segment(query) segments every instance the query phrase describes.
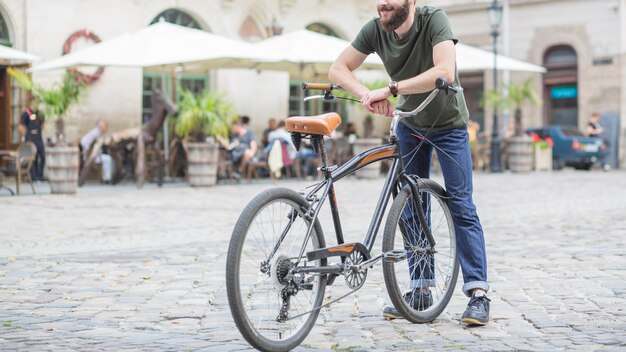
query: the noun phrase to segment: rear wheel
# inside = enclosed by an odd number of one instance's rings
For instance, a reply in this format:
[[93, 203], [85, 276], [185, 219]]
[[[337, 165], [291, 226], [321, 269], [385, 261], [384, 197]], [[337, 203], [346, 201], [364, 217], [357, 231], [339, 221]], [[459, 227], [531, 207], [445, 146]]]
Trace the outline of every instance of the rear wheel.
[[391, 206], [385, 228], [383, 242], [383, 251], [405, 252], [406, 258], [398, 262], [383, 262], [383, 271], [388, 294], [396, 309], [408, 320], [415, 323], [430, 322], [439, 316], [447, 305], [453, 293], [457, 278], [459, 267], [456, 251], [456, 241], [453, 220], [445, 200], [443, 191], [439, 185], [432, 180], [422, 179], [419, 183], [419, 191], [423, 209], [436, 244], [433, 251], [429, 250], [429, 242], [417, 218], [416, 203], [410, 188], [406, 186], [398, 195]]
[[325, 276], [310, 274], [306, 275], [294, 273], [294, 269], [304, 266], [320, 266], [326, 264], [326, 259], [307, 263], [306, 252], [326, 246], [319, 221], [314, 222], [311, 236], [306, 245], [303, 255], [298, 264], [298, 258], [310, 221], [305, 214], [309, 206], [305, 199], [293, 190], [281, 188], [276, 188], [261, 193], [248, 204], [240, 216], [233, 231], [227, 256], [226, 279], [229, 304], [235, 323], [246, 340], [255, 348], [265, 351], [287, 351], [296, 347], [308, 335], [316, 320], [320, 310], [315, 308], [322, 304], [326, 283]]

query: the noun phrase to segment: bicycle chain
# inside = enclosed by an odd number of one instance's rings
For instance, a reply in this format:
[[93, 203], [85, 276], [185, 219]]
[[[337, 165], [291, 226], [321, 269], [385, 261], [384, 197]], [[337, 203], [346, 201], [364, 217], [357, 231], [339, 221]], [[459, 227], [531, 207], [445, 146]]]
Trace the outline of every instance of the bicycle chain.
[[342, 299], [350, 295], [359, 290], [362, 286], [360, 287], [355, 289], [342, 296], [338, 297], [338, 298], [327, 303], [321, 305], [306, 312], [297, 315], [286, 319], [287, 320], [291, 320], [305, 315], [310, 313], [314, 311], [325, 307]]

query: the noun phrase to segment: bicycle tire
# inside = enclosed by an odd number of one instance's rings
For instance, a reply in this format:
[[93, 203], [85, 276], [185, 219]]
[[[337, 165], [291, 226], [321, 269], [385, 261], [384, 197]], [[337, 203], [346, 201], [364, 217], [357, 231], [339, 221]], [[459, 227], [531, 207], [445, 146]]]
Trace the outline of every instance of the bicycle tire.
[[[431, 231], [436, 243], [436, 254], [424, 254], [417, 253], [417, 249], [426, 247], [427, 241], [416, 216], [405, 214], [414, 214], [413, 193], [408, 185], [404, 187], [393, 202], [388, 215], [383, 236], [383, 252], [402, 248], [408, 256], [405, 260], [395, 263], [383, 261], [383, 271], [385, 282], [389, 297], [394, 306], [404, 318], [414, 323], [424, 323], [433, 321], [443, 312], [452, 296], [459, 272], [459, 264], [456, 252], [456, 242], [454, 224], [445, 197], [445, 191], [434, 181], [427, 179], [420, 179], [418, 184], [420, 194], [426, 205], [425, 213], [431, 224]], [[404, 296], [417, 287], [428, 288], [433, 303], [428, 304], [423, 296], [418, 295], [423, 302], [407, 302]], [[413, 234], [414, 242], [407, 241], [409, 231]], [[412, 253], [412, 260], [408, 259], [411, 255], [411, 248], [415, 248]], [[408, 295], [409, 299], [415, 299], [415, 295]], [[419, 270], [422, 274], [412, 274]], [[407, 219], [407, 216], [413, 216], [413, 219]], [[400, 240], [405, 244], [399, 245]]]
[[[306, 337], [314, 325], [321, 309], [314, 309], [322, 304], [326, 283], [325, 275], [313, 275], [313, 284], [311, 290], [312, 297], [301, 311], [293, 312], [292, 316], [311, 310], [313, 311], [300, 318], [294, 332], [290, 327], [291, 335], [284, 339], [282, 331], [289, 327], [280, 324], [291, 324], [292, 320], [282, 323], [276, 317], [281, 307], [271, 303], [281, 299], [276, 277], [255, 268], [256, 261], [250, 256], [255, 252], [259, 252], [258, 258], [268, 257], [267, 248], [263, 248], [257, 237], [257, 242], [252, 242], [256, 236], [255, 231], [260, 231], [265, 243], [265, 237], [275, 236], [277, 227], [270, 228], [265, 222], [287, 218], [288, 223], [291, 212], [296, 209], [298, 215], [281, 244], [281, 249], [291, 241], [291, 250], [288, 256], [283, 256], [284, 251], [277, 250], [274, 258], [287, 258], [289, 263], [293, 263], [291, 256], [298, 256], [310, 220], [305, 220], [305, 213], [309, 207], [307, 201], [295, 191], [284, 188], [274, 188], [259, 194], [248, 204], [241, 214], [234, 228], [229, 246], [226, 264], [226, 281], [227, 295], [232, 316], [240, 332], [250, 345], [262, 351], [288, 351], [298, 346]], [[307, 248], [303, 256], [304, 261], [308, 250], [325, 247], [325, 241], [320, 223], [316, 218], [311, 235]], [[293, 228], [295, 237], [300, 237], [299, 245], [293, 245], [298, 241], [287, 238]], [[258, 302], [259, 298], [251, 297], [258, 292], [261, 300], [266, 298], [267, 302]], [[326, 259], [314, 262], [318, 265], [326, 265]], [[277, 261], [268, 266], [276, 268], [281, 266]], [[250, 259], [250, 269], [244, 260], [244, 256]], [[300, 290], [291, 300], [299, 295], [307, 290]], [[278, 240], [268, 244], [273, 247]], [[246, 247], [246, 239], [249, 245], [254, 247]], [[274, 300], [276, 292], [279, 296]], [[268, 323], [267, 328], [262, 324]], [[281, 215], [287, 213], [286, 218]], [[275, 217], [276, 213], [282, 213]], [[245, 264], [245, 270], [241, 267]], [[254, 324], [258, 321], [258, 327]], [[254, 280], [250, 281], [251, 276]]]

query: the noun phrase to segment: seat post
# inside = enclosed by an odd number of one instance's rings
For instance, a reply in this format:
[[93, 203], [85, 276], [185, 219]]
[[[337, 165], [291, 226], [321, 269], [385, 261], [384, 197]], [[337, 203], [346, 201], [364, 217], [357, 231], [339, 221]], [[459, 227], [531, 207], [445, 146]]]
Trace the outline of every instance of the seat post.
[[323, 135], [311, 135], [312, 142], [318, 147], [316, 149], [318, 150], [322, 160], [322, 165], [320, 169], [324, 174], [326, 179], [331, 177], [331, 172], [328, 166], [327, 152], [324, 140]]

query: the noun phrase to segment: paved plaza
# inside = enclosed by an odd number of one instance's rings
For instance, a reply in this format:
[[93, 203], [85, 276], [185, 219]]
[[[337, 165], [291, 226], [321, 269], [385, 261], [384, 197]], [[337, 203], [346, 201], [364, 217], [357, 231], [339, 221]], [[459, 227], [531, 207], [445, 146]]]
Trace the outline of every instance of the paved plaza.
[[[150, 184], [140, 191], [130, 184], [118, 186], [87, 185], [76, 196], [28, 195], [13, 197], [0, 194], [0, 351], [234, 351], [251, 349], [236, 329], [228, 307], [225, 289], [226, 252], [232, 228], [243, 207], [254, 195], [275, 184], [301, 190], [308, 182], [234, 184], [196, 190], [181, 184], [166, 184], [162, 189]], [[567, 171], [524, 174], [475, 174], [475, 200], [486, 234], [492, 316], [487, 327], [469, 328], [458, 322], [468, 300], [460, 292], [461, 281], [447, 310], [431, 324], [412, 324], [402, 320], [385, 321], [380, 313], [389, 302], [383, 281], [380, 264], [370, 272], [366, 285], [355, 294], [323, 310], [314, 329], [297, 351], [431, 351], [450, 350], [483, 351], [626, 350], [626, 171]], [[359, 241], [365, 233], [383, 180], [349, 180], [336, 185], [347, 241]], [[327, 291], [328, 298], [338, 297], [348, 290], [340, 280]], [[328, 241], [334, 242], [331, 221], [323, 220]], [[382, 233], [375, 248], [379, 250]]]

